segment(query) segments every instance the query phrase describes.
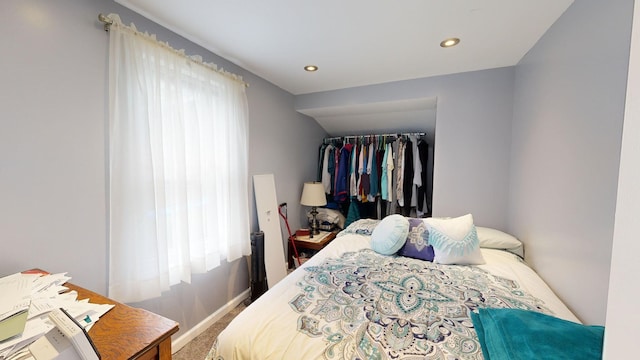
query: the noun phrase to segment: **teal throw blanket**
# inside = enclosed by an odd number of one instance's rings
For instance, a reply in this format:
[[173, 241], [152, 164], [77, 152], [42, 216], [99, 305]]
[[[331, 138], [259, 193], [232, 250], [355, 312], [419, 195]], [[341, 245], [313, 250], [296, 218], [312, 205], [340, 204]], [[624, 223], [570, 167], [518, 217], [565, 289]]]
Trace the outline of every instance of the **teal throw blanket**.
[[604, 327], [600, 326], [587, 326], [537, 312], [517, 309], [503, 309], [479, 308], [478, 313], [472, 312], [471, 317], [482, 348], [483, 354], [486, 360], [574, 359], [585, 360], [602, 359], [602, 351]]

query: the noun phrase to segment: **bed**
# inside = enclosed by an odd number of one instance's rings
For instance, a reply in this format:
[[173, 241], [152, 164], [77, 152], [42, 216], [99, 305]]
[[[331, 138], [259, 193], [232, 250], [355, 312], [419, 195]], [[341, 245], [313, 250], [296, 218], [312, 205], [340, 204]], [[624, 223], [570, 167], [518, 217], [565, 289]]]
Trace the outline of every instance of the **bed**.
[[481, 308], [511, 308], [546, 314], [575, 323], [580, 322], [543, 281], [522, 259], [522, 244], [514, 237], [494, 229], [473, 226], [477, 252], [483, 261], [476, 265], [452, 265], [401, 255], [398, 249], [380, 249], [379, 238], [405, 236], [403, 248], [413, 241], [424, 248], [425, 242], [436, 242], [437, 226], [422, 226], [423, 232], [416, 231], [416, 224], [424, 224], [423, 220], [412, 219], [408, 232], [399, 235], [389, 231], [380, 235], [381, 221], [360, 220], [338, 234], [335, 240], [241, 312], [219, 336], [206, 359], [418, 359], [483, 359], [482, 350], [470, 314]]

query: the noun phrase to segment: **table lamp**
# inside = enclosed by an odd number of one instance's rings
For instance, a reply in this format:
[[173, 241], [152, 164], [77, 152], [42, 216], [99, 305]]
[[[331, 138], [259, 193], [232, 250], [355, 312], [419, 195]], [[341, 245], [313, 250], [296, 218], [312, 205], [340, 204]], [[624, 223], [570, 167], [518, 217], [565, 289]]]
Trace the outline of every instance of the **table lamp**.
[[305, 182], [303, 188], [302, 195], [300, 203], [304, 206], [308, 206], [312, 207], [311, 213], [312, 217], [312, 228], [310, 232], [310, 238], [313, 238], [313, 235], [319, 234], [316, 217], [318, 213], [316, 208], [319, 206], [323, 206], [327, 204], [325, 192], [323, 184], [320, 182]]

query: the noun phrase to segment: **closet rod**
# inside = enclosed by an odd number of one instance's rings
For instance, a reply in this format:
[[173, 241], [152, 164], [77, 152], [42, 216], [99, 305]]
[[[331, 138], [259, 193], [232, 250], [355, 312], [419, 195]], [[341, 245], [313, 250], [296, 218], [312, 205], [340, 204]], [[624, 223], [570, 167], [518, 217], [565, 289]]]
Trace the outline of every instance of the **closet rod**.
[[382, 136], [386, 137], [391, 136], [395, 137], [406, 136], [423, 136], [427, 134], [423, 132], [415, 132], [413, 133], [395, 133], [379, 134], [357, 135], [350, 135], [324, 138], [324, 141], [340, 140], [347, 139], [353, 139], [370, 137], [377, 136]]

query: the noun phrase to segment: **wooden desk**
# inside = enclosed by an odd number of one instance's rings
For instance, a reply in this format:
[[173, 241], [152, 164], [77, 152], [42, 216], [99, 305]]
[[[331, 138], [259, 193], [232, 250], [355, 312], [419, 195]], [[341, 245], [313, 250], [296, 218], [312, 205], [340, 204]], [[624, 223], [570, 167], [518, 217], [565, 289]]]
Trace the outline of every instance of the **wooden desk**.
[[134, 308], [75, 285], [67, 283], [67, 287], [78, 292], [78, 300], [89, 298], [91, 303], [106, 304], [114, 304], [115, 306], [95, 323], [88, 333], [95, 345], [103, 360], [119, 360], [138, 359], [142, 360], [155, 359], [160, 360], [171, 359], [171, 336], [178, 331], [178, 323], [174, 321], [140, 308]]

